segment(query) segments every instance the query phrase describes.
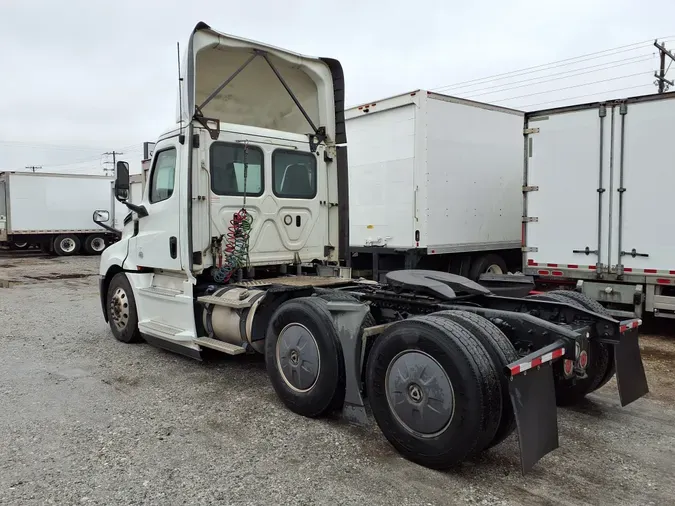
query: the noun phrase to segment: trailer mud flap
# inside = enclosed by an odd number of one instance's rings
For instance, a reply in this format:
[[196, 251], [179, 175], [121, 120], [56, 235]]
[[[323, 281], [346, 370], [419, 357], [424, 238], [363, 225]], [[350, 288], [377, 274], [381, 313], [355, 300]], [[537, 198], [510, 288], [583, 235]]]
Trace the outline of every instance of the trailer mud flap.
[[520, 447], [522, 474], [530, 470], [544, 455], [558, 448], [559, 444], [558, 437], [557, 412], [553, 376], [551, 364], [549, 363], [530, 370], [525, 373], [512, 376], [509, 382], [509, 392], [516, 419]]
[[625, 406], [642, 397], [649, 391], [645, 372], [641, 357], [638, 339], [638, 331], [639, 323], [636, 321], [621, 322], [621, 337], [619, 343], [612, 343], [614, 346], [614, 353], [616, 376], [621, 405]]

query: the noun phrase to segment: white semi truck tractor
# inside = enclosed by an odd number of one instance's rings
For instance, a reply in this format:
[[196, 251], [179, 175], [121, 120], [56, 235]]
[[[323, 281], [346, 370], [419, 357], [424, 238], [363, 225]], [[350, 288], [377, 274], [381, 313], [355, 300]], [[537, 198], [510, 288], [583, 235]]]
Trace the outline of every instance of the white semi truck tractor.
[[345, 262], [349, 254], [349, 212], [344, 101], [345, 81], [340, 63], [334, 59], [309, 57], [217, 32], [202, 22], [192, 32], [181, 72], [178, 121], [157, 139], [141, 201], [129, 202], [128, 164], [118, 162], [115, 194], [131, 211], [120, 240], [102, 252], [100, 268], [100, 291], [103, 313], [115, 338], [123, 342], [141, 341], [199, 359], [206, 348], [232, 355], [264, 353], [271, 383], [283, 403], [293, 412], [313, 418], [339, 410], [347, 420], [360, 424], [368, 423], [364, 403], [369, 401], [374, 419], [392, 445], [408, 459], [432, 468], [447, 468], [504, 440], [517, 429], [524, 471], [558, 445], [556, 405], [575, 404], [617, 374], [620, 401], [623, 406], [643, 396], [648, 390], [638, 344], [639, 319], [617, 321], [582, 295], [571, 292], [529, 295], [529, 288], [501, 297], [474, 281], [453, 274], [419, 270], [390, 271], [382, 282], [352, 279]]

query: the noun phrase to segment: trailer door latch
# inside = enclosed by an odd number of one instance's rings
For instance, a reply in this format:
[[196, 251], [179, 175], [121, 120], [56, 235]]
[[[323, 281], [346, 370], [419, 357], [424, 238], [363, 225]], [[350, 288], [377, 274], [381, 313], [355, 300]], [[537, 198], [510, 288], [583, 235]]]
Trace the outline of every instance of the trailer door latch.
[[522, 221], [523, 223], [534, 222], [538, 222], [538, 217], [522, 217]]
[[627, 256], [629, 255], [634, 258], [639, 257], [649, 257], [649, 254], [645, 253], [638, 253], [634, 247], [632, 250], [628, 252], [624, 251], [621, 251], [621, 256]]
[[539, 186], [523, 186], [522, 189], [523, 192], [530, 192], [539, 191]]
[[598, 251], [596, 250], [589, 250], [591, 249], [587, 246], [584, 250], [573, 250], [573, 253], [578, 254], [583, 254], [587, 255], [587, 256], [591, 254], [598, 255]]

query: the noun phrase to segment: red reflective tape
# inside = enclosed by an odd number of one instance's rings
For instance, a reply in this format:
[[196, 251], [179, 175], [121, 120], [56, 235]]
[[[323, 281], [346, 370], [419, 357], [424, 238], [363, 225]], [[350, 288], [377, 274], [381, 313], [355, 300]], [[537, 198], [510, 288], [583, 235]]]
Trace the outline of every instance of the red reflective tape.
[[624, 272], [631, 272], [634, 270], [631, 268], [624, 268]]
[[588, 268], [592, 270], [596, 270], [596, 266], [588, 266]]
[[567, 268], [572, 269], [578, 269], [579, 267], [579, 265], [575, 264], [569, 264], [568, 263]]
[[558, 264], [556, 263], [549, 263], [548, 262], [547, 267], [551, 267], [556, 268], [558, 267]]
[[652, 274], [656, 274], [658, 272], [657, 269], [644, 269], [644, 272], [647, 273]]
[[669, 273], [671, 275], [675, 275], [675, 270], [670, 270]]
[[659, 278], [656, 280], [657, 284], [664, 284], [662, 285], [670, 284], [671, 282], [671, 280], [666, 278]]
[[363, 106], [359, 106], [358, 109], [361, 110], [363, 109]]
[[528, 259], [528, 265], [533, 266], [537, 265], [537, 263], [535, 263], [533, 259]]
[[632, 320], [628, 320], [620, 323], [620, 333], [624, 333], [630, 330], [637, 328], [642, 324], [642, 320], [638, 319], [634, 319]]
[[563, 356], [565, 352], [565, 348], [560, 348], [548, 353], [547, 353], [535, 358], [528, 362], [524, 362], [516, 365], [509, 368], [511, 375], [516, 375], [526, 371], [534, 367], [540, 366], [542, 364], [553, 360], [559, 358]]

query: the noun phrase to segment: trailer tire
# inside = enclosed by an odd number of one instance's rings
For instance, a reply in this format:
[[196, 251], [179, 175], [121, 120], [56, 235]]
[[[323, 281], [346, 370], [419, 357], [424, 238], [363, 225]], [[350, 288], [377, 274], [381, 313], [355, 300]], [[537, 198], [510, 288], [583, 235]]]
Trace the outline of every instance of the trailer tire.
[[[555, 385], [556, 402], [558, 406], [569, 406], [579, 403], [586, 395], [594, 390], [607, 374], [610, 367], [610, 359], [608, 347], [596, 341], [589, 341], [588, 365], [586, 369], [587, 378], [576, 378], [572, 380], [565, 378], [563, 370], [563, 360], [557, 361], [553, 366], [553, 370]], [[546, 300], [566, 303], [579, 308], [586, 309], [579, 299], [568, 296], [564, 291], [558, 290], [525, 297], [529, 299]]]
[[119, 272], [112, 279], [108, 288], [106, 300], [106, 308], [109, 324], [114, 337], [119, 341], [126, 343], [134, 343], [142, 340], [138, 327], [138, 318], [133, 291], [129, 282], [124, 272]]
[[340, 408], [344, 404], [345, 386], [345, 370], [342, 350], [336, 330], [325, 300], [315, 297], [304, 297], [290, 300], [280, 305], [272, 315], [266, 332], [265, 349], [266, 368], [274, 389], [281, 400], [292, 412], [308, 417], [317, 417]]
[[[386, 438], [405, 458], [427, 467], [441, 469], [452, 467], [468, 457], [483, 450], [493, 439], [498, 427], [501, 415], [501, 395], [499, 381], [488, 353], [478, 340], [465, 328], [446, 318], [429, 315], [398, 322], [388, 327], [375, 342], [367, 364], [367, 385], [373, 416]], [[435, 406], [429, 410], [428, 403], [431, 398]], [[423, 412], [423, 416], [414, 415], [414, 411]]]
[[[605, 316], [611, 316], [608, 310], [598, 302], [592, 299], [586, 295], [575, 291], [565, 290], [557, 290], [552, 292], [564, 297], [574, 300], [586, 309]], [[607, 364], [606, 369], [603, 375], [598, 375], [593, 383], [589, 392], [597, 390], [603, 386], [615, 375], [614, 346], [603, 343], [598, 343], [607, 353]], [[604, 351], [600, 353], [604, 356]]]
[[76, 254], [80, 251], [81, 243], [77, 236], [70, 234], [62, 234], [57, 236], [54, 240], [53, 245], [54, 252], [59, 256], [71, 256]]
[[84, 249], [86, 253], [92, 255], [96, 255], [101, 253], [106, 249], [106, 244], [105, 237], [99, 234], [91, 234], [86, 237], [84, 244]]
[[490, 253], [474, 258], [472, 261], [469, 273], [469, 278], [477, 282], [481, 275], [486, 273], [497, 274], [506, 274], [508, 271], [506, 263], [502, 257], [494, 253]]
[[463, 327], [479, 340], [490, 356], [501, 383], [502, 406], [501, 419], [493, 440], [488, 444], [487, 448], [493, 447], [505, 440], [516, 429], [516, 422], [509, 392], [508, 378], [500, 372], [509, 364], [518, 360], [519, 356], [513, 345], [502, 331], [489, 320], [479, 315], [467, 311], [453, 310], [448, 310], [435, 313], [432, 315], [450, 319]]

